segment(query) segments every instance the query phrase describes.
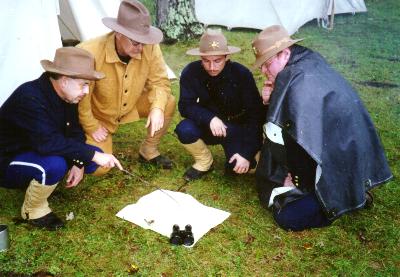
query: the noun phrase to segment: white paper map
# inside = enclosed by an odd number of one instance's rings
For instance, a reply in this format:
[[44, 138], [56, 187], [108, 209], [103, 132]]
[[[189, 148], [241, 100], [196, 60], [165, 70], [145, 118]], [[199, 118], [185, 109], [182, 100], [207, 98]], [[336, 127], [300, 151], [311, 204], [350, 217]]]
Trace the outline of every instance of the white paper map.
[[167, 190], [156, 190], [151, 193], [144, 196], [139, 199], [136, 204], [132, 204], [125, 207], [116, 214], [121, 218], [136, 224], [146, 229], [150, 229], [169, 238], [172, 232], [172, 228], [174, 224], [178, 224], [180, 229], [184, 229], [187, 224], [191, 225], [194, 238], [194, 242], [192, 248], [198, 240], [212, 228], [218, 225], [230, 216], [230, 213], [222, 210], [203, 205], [190, 195], [184, 193]]

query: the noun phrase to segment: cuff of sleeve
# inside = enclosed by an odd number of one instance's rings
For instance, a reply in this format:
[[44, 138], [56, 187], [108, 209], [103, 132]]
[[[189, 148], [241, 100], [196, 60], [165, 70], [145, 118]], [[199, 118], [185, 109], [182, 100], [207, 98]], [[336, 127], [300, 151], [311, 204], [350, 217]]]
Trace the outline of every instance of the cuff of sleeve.
[[158, 108], [162, 110], [163, 111], [165, 111], [165, 106], [166, 108], [168, 96], [167, 93], [160, 91], [157, 90], [155, 93], [155, 95], [154, 99], [148, 99], [150, 100], [154, 100], [149, 102], [153, 103], [151, 105], [151, 109], [156, 108]]
[[77, 159], [73, 159], [72, 161], [72, 165], [78, 167], [80, 169], [84, 167], [84, 162], [81, 160]]
[[85, 166], [92, 161], [93, 157], [95, 153], [95, 150], [91, 149], [86, 149], [86, 151], [79, 157], [73, 158], [71, 162], [71, 164], [79, 168], [81, 168]]
[[93, 133], [98, 129], [100, 125], [97, 123], [94, 125], [84, 127], [85, 134], [89, 134], [89, 135]]
[[216, 115], [211, 112], [209, 112], [209, 113], [201, 115], [201, 117], [199, 119], [200, 122], [198, 122], [202, 125], [206, 125], [209, 126], [211, 121]]

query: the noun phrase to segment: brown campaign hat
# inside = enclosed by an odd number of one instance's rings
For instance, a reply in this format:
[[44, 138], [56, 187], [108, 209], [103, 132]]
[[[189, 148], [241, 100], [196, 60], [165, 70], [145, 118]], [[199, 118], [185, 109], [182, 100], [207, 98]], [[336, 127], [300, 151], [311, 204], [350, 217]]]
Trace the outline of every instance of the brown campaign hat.
[[87, 51], [79, 48], [73, 47], [64, 47], [56, 50], [54, 61], [44, 60], [40, 62], [45, 71], [67, 76], [89, 80], [97, 80], [101, 79], [105, 77], [104, 73], [100, 72], [94, 70], [94, 65], [95, 61], [93, 55]]
[[254, 64], [254, 68], [258, 68], [266, 61], [284, 49], [304, 39], [292, 39], [285, 28], [279, 25], [274, 25], [269, 27], [268, 27], [258, 34], [252, 43], [252, 46], [255, 54], [256, 60]]
[[163, 38], [162, 31], [155, 27], [151, 26], [151, 20], [149, 12], [145, 6], [138, 1], [134, 0], [123, 0], [120, 5], [117, 18], [106, 17], [102, 19], [103, 24], [109, 28], [135, 41], [145, 44], [156, 44], [161, 42]]
[[192, 49], [187, 51], [186, 54], [191, 55], [207, 56], [214, 55], [226, 55], [236, 53], [240, 51], [241, 49], [237, 47], [233, 46], [228, 46], [227, 41], [220, 29], [207, 29], [200, 39], [199, 48]]

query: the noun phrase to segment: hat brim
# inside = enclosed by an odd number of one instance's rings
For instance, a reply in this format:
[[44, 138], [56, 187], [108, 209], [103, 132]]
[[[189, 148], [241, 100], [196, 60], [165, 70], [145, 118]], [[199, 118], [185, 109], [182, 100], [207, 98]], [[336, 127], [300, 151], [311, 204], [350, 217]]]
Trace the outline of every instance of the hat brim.
[[302, 39], [294, 39], [296, 40], [291, 40], [285, 43], [284, 43], [277, 48], [272, 51], [270, 51], [256, 58], [256, 60], [252, 66], [253, 70], [255, 70], [261, 67], [261, 65], [269, 59], [283, 50], [288, 47], [298, 42], [304, 40]]
[[99, 80], [104, 78], [105, 74], [101, 72], [95, 71], [90, 72], [92, 73], [86, 73], [70, 71], [63, 69], [61, 69], [56, 66], [55, 66], [53, 62], [48, 60], [41, 60], [40, 62], [42, 66], [46, 72], [50, 72], [71, 77], [84, 79], [87, 80]]
[[197, 48], [191, 49], [186, 52], [187, 55], [202, 56], [206, 56], [223, 55], [227, 55], [237, 53], [241, 51], [242, 50], [238, 47], [232, 46], [228, 46], [228, 51], [223, 51], [219, 50], [213, 51], [201, 52], [199, 48]]
[[104, 25], [112, 30], [122, 34], [127, 37], [137, 42], [145, 44], [156, 44], [160, 43], [163, 39], [163, 34], [161, 30], [155, 27], [151, 26], [150, 27], [149, 33], [145, 35], [133, 32], [118, 24], [117, 20], [118, 19], [114, 18], [107, 17], [102, 19], [102, 21]]

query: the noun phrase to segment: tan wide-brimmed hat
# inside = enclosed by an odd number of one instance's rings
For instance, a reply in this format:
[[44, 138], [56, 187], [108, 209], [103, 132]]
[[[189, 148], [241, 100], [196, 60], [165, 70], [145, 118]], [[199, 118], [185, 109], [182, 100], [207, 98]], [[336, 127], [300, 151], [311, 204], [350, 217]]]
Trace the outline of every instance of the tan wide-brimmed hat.
[[94, 70], [94, 65], [95, 61], [93, 55], [89, 52], [85, 50], [79, 48], [73, 47], [64, 47], [56, 50], [55, 56], [53, 62], [48, 60], [41, 60], [41, 64], [45, 71], [76, 78], [79, 78], [89, 80], [98, 80], [104, 78], [106, 74]]
[[191, 55], [207, 56], [216, 55], [226, 55], [236, 53], [240, 51], [241, 49], [237, 47], [233, 46], [228, 46], [227, 41], [220, 29], [207, 29], [200, 39], [199, 48], [195, 48], [187, 51], [186, 54]]
[[289, 35], [287, 31], [283, 26], [277, 25], [272, 26], [268, 27], [258, 34], [252, 43], [252, 46], [255, 54], [256, 60], [254, 64], [254, 68], [258, 68], [266, 61], [284, 49], [304, 39], [292, 39]]
[[120, 5], [117, 19], [108, 17], [102, 19], [103, 24], [109, 28], [137, 42], [145, 44], [156, 44], [161, 42], [163, 38], [162, 31], [155, 27], [151, 26], [151, 20], [149, 12], [145, 6], [138, 1], [134, 0], [123, 0]]

